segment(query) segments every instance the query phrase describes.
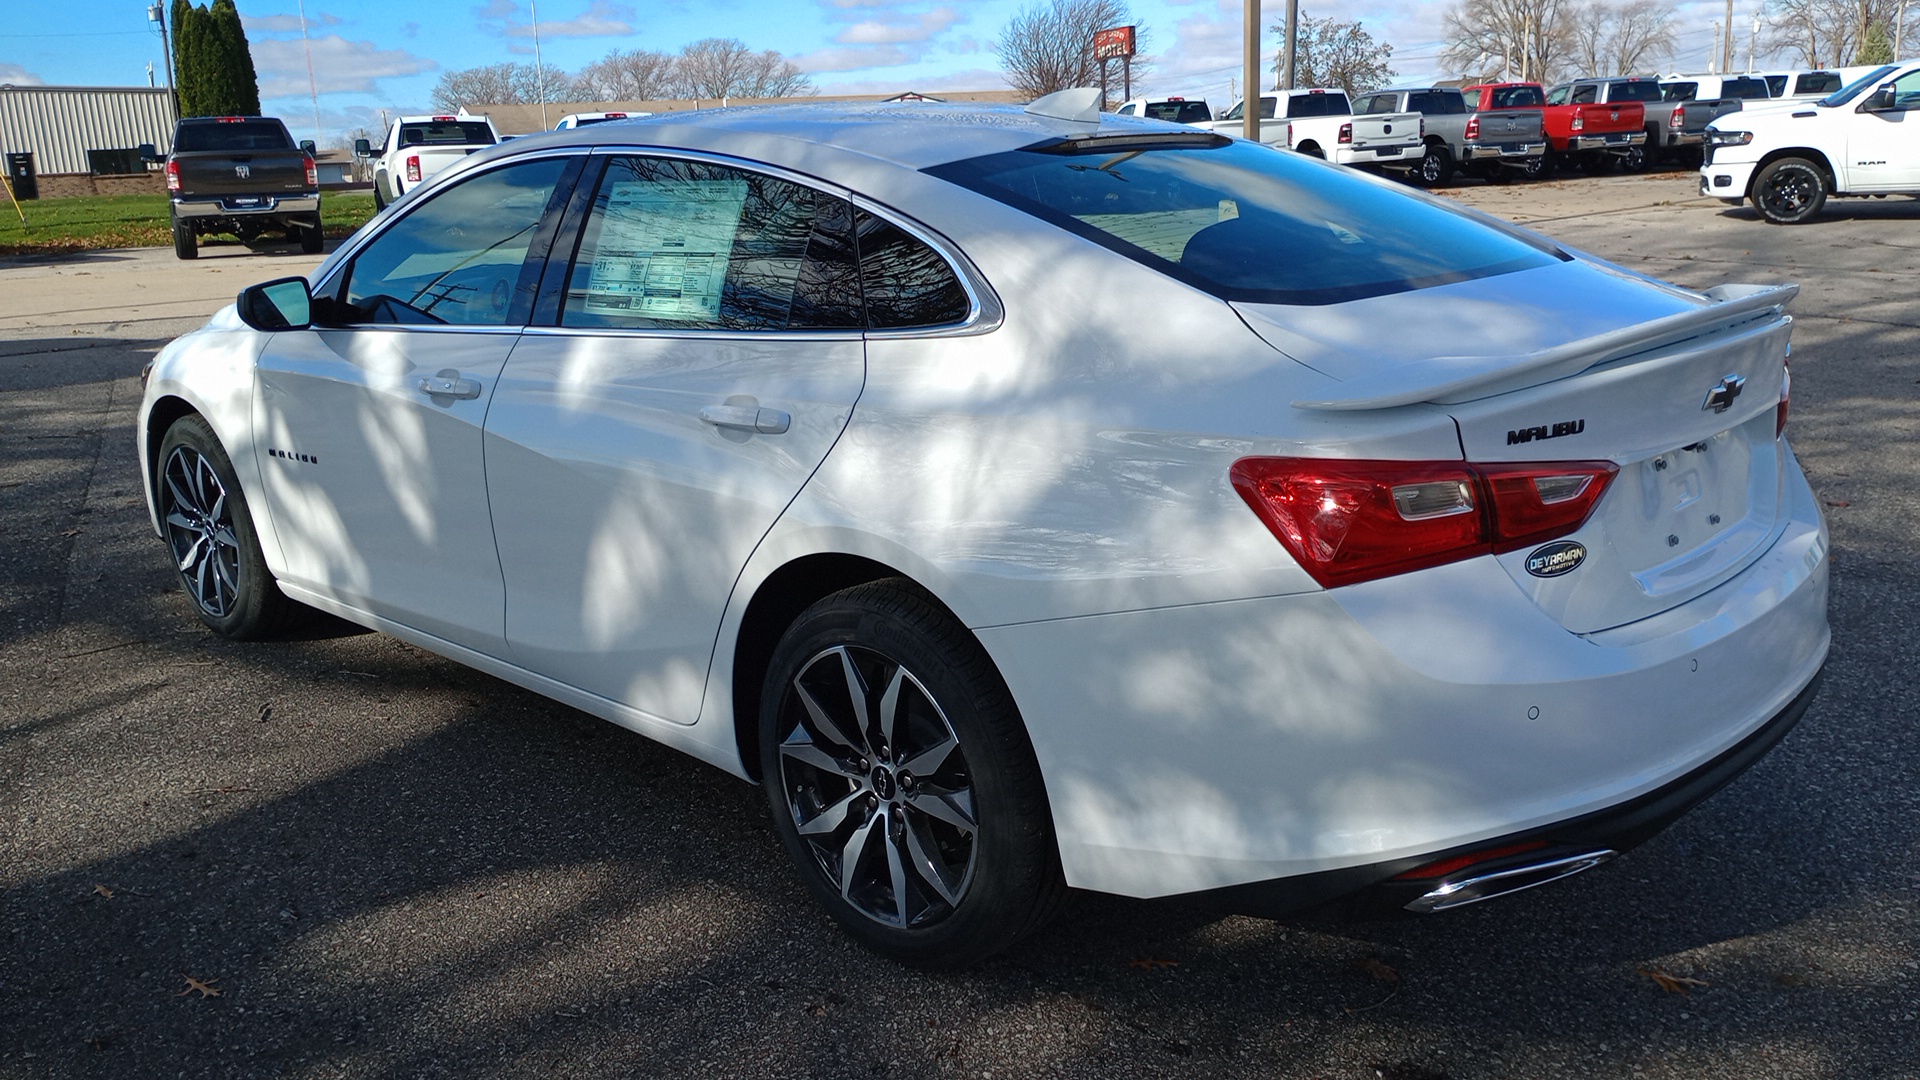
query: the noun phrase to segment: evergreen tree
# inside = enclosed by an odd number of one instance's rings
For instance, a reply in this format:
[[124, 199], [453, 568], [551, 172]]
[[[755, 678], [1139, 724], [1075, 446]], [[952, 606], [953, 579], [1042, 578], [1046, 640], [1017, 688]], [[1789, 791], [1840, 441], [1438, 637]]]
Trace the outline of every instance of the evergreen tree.
[[1896, 59], [1884, 25], [1881, 21], [1875, 21], [1870, 24], [1856, 56], [1855, 63], [1859, 65], [1879, 65], [1891, 63]]
[[176, 83], [182, 116], [258, 115], [261, 110], [256, 72], [246, 37], [233, 0], [214, 0], [211, 8], [192, 4], [189, 0], [173, 0], [172, 9]]

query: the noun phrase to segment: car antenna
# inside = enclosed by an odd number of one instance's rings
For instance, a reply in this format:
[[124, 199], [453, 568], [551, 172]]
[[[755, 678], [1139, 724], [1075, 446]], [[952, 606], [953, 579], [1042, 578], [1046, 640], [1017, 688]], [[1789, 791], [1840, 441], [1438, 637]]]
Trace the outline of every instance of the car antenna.
[[1100, 107], [1104, 94], [1098, 87], [1081, 87], [1059, 91], [1039, 98], [1027, 105], [1024, 111], [1035, 116], [1080, 123], [1098, 124], [1100, 120]]

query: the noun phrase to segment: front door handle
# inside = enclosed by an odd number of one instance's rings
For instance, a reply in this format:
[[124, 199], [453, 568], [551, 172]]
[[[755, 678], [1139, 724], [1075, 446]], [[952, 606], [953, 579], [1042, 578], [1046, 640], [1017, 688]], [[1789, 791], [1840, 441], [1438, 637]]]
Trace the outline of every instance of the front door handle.
[[781, 434], [790, 430], [791, 416], [786, 411], [743, 405], [711, 405], [701, 408], [699, 416], [703, 422], [718, 427], [767, 434]]
[[480, 382], [461, 377], [459, 371], [452, 369], [445, 369], [433, 376], [420, 378], [416, 386], [419, 391], [436, 398], [445, 397], [457, 399], [475, 399], [481, 394]]

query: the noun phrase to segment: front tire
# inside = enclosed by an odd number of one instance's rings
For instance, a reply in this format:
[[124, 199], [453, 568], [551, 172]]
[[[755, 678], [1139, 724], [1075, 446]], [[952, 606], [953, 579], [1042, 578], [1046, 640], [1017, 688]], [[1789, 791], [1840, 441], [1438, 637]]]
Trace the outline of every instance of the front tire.
[[1057, 908], [1065, 889], [1052, 836], [1050, 814], [1037, 763], [1012, 697], [976, 639], [922, 590], [897, 577], [850, 588], [815, 603], [789, 628], [774, 653], [763, 691], [759, 733], [762, 779], [780, 836], [813, 896], [848, 933], [876, 953], [922, 968], [960, 968], [1000, 951], [1039, 927]]
[[156, 498], [164, 531], [182, 583], [200, 618], [215, 632], [232, 640], [255, 640], [273, 636], [291, 625], [305, 610], [281, 594], [266, 565], [246, 501], [229, 458], [212, 429], [196, 414], [177, 420], [162, 439]]
[[324, 248], [324, 230], [321, 213], [316, 211], [305, 217], [301, 226], [295, 230], [299, 235], [300, 248], [304, 254], [319, 254]]
[[1756, 208], [1767, 221], [1776, 224], [1797, 224], [1806, 222], [1820, 213], [1827, 196], [1826, 176], [1816, 163], [1803, 158], [1791, 157], [1776, 160], [1762, 169], [1754, 180], [1751, 195]]
[[178, 259], [185, 260], [197, 259], [197, 239], [190, 223], [175, 217], [172, 221], [172, 235], [175, 252]]
[[373, 195], [376, 211], [377, 212], [385, 209], [388, 203], [383, 194], [380, 181], [376, 178], [373, 188]]

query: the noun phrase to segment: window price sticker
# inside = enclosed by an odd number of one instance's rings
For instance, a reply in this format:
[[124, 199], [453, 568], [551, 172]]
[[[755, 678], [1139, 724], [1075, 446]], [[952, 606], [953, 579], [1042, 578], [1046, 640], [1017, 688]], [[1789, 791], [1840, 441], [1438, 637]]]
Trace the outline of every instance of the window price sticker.
[[667, 180], [620, 182], [610, 185], [596, 252], [590, 270], [584, 303], [587, 313], [612, 316], [637, 316], [657, 320], [699, 322], [716, 321], [735, 237], [748, 191], [746, 180]]

